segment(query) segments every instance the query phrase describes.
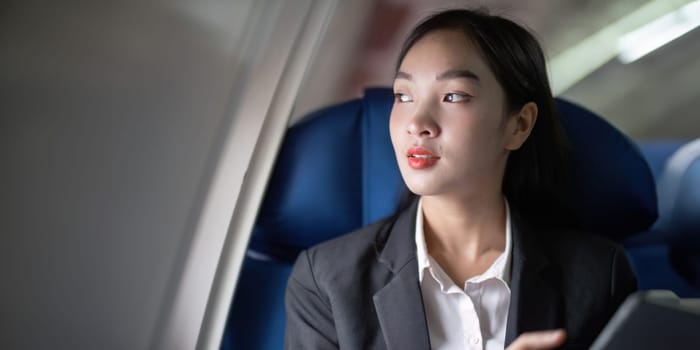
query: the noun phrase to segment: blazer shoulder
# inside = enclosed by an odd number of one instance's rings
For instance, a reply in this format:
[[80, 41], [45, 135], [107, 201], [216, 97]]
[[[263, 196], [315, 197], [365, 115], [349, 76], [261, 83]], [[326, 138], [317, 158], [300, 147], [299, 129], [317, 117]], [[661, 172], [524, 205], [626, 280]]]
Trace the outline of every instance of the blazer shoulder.
[[585, 284], [584, 290], [593, 290], [599, 288], [602, 292], [623, 297], [637, 289], [637, 281], [626, 254], [622, 246], [606, 238], [591, 233], [573, 230], [558, 230], [546, 232], [542, 238], [546, 244], [549, 258], [562, 269], [562, 271], [575, 289], [580, 289]]
[[540, 238], [545, 246], [549, 247], [550, 252], [558, 257], [583, 258], [589, 259], [594, 258], [612, 257], [617, 254], [624, 253], [623, 247], [607, 238], [591, 233], [577, 230], [565, 229], [559, 229], [555, 230], [545, 230]]
[[338, 237], [324, 242], [310, 248], [301, 255], [308, 259], [308, 264], [316, 278], [320, 281], [332, 280], [338, 283], [340, 279], [348, 279], [370, 266], [376, 264], [378, 255], [382, 247], [386, 231], [390, 229], [393, 219], [389, 217]]
[[349, 258], [368, 249], [374, 249], [379, 235], [383, 230], [385, 226], [389, 225], [390, 218], [386, 218], [340, 236], [318, 244], [308, 249], [308, 253], [312, 259], [319, 259], [344, 256], [342, 257]]

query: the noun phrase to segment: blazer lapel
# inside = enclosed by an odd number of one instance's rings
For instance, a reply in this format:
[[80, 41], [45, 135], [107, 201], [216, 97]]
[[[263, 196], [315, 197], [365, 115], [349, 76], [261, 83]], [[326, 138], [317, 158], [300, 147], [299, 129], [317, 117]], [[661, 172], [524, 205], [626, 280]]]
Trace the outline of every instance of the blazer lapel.
[[382, 247], [379, 261], [393, 273], [392, 280], [374, 295], [373, 300], [383, 335], [388, 349], [430, 349], [428, 330], [418, 278], [417, 264], [415, 254], [415, 218], [417, 207], [415, 202], [411, 207], [400, 214], [393, 226], [387, 231], [385, 236], [379, 238], [377, 244]]
[[511, 282], [511, 298], [507, 323], [505, 343], [507, 347], [511, 343], [523, 332], [559, 328], [563, 326], [563, 302], [561, 294], [556, 287], [559, 278], [558, 271], [549, 261], [543, 253], [540, 244], [535, 236], [536, 232], [531, 231], [513, 210], [511, 215], [513, 248]]

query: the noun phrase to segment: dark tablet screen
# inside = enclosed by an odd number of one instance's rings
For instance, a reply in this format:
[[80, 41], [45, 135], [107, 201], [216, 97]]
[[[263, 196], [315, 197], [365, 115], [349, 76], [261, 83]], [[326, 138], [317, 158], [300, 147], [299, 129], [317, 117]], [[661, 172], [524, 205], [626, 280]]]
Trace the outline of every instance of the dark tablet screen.
[[633, 294], [624, 302], [591, 347], [592, 350], [633, 349], [700, 349], [700, 310], [690, 302], [684, 302], [668, 291], [646, 291]]

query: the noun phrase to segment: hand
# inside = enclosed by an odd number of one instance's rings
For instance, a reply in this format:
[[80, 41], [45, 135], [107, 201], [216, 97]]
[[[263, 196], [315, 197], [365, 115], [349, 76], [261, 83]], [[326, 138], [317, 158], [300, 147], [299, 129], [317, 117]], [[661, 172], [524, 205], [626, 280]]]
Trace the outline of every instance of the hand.
[[522, 333], [506, 350], [539, 350], [552, 349], [562, 344], [566, 338], [566, 332], [561, 329], [556, 330], [542, 331]]

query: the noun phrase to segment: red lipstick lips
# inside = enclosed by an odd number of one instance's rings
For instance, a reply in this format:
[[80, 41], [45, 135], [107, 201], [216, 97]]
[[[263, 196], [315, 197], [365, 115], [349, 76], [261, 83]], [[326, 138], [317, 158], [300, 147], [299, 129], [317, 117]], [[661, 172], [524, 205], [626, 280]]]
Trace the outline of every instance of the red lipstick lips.
[[428, 168], [436, 164], [440, 157], [435, 156], [433, 153], [426, 149], [421, 147], [411, 147], [407, 152], [408, 163], [410, 167], [417, 170], [422, 169]]

